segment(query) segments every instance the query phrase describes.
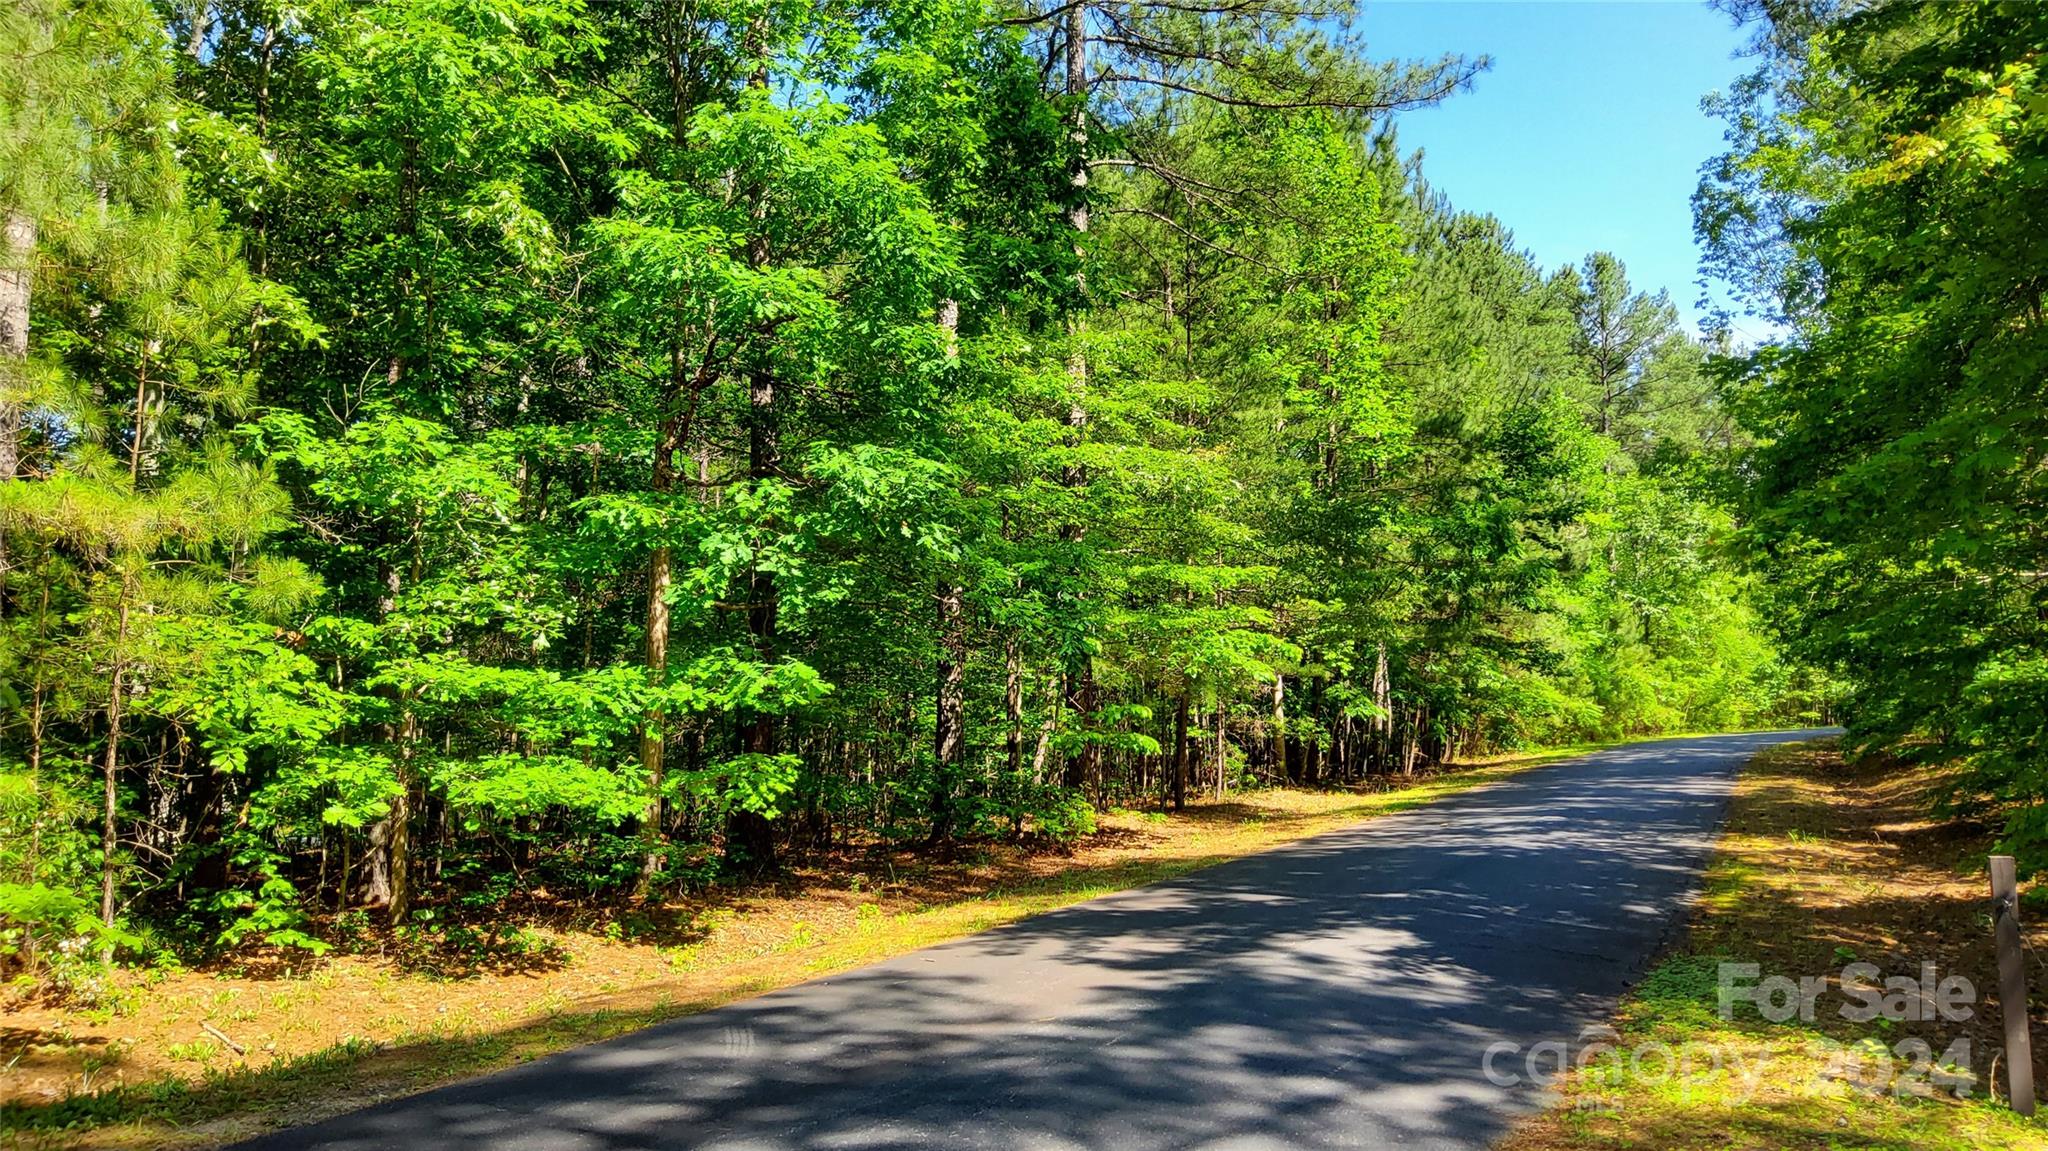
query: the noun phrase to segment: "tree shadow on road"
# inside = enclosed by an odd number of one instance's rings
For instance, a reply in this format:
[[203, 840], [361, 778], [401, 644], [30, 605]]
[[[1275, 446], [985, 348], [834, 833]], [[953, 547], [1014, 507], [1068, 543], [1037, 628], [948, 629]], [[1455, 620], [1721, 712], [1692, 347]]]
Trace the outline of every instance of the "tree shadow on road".
[[277, 1137], [263, 1147], [812, 1148], [950, 1146], [1169, 1148], [1362, 1146], [1484, 1147], [1545, 1096], [1533, 1082], [1500, 1087], [1482, 1073], [1488, 1046], [1568, 1039], [1600, 1019], [1684, 917], [1732, 769], [1727, 745], [1681, 742], [1601, 753], [1571, 771], [1537, 773], [1374, 822], [686, 1018], [696, 1004], [560, 1018], [473, 1039], [335, 1057], [332, 1066], [234, 1077], [194, 1088], [165, 1115], [183, 1121], [230, 1113], [252, 1093], [356, 1076], [401, 1090], [409, 1066], [486, 1066], [570, 1028], [593, 1039], [649, 1024], [644, 1030]]

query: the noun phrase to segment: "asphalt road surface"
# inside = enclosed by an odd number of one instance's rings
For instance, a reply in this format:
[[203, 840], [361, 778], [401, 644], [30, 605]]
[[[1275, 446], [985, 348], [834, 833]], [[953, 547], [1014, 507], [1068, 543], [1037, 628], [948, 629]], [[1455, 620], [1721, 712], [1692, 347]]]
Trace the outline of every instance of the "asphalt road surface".
[[[1546, 1096], [1533, 1082], [1500, 1087], [1482, 1069], [1489, 1045], [1569, 1041], [1600, 1020], [1683, 920], [1737, 767], [1760, 747], [1820, 732], [1716, 736], [1652, 742], [1601, 752], [1161, 884], [1122, 893], [536, 1061], [516, 1069], [283, 1132], [244, 1147], [350, 1149], [490, 1148], [541, 1151], [696, 1148], [760, 1151], [901, 1148], [1090, 1149], [1485, 1148]], [[1495, 1072], [1523, 1074], [1524, 1058], [1498, 1055]]]

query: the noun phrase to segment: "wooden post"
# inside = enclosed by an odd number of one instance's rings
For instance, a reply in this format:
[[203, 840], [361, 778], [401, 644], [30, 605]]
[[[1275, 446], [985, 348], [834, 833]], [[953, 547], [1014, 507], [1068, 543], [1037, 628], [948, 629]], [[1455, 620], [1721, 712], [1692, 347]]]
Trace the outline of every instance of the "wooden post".
[[2012, 856], [1992, 856], [1989, 861], [1994, 907], [2000, 997], [2003, 1015], [2009, 1106], [2020, 1115], [2031, 1116], [2035, 1110], [2033, 1066], [2027, 1012], [2027, 993], [2022, 939], [2019, 927], [2016, 864]]

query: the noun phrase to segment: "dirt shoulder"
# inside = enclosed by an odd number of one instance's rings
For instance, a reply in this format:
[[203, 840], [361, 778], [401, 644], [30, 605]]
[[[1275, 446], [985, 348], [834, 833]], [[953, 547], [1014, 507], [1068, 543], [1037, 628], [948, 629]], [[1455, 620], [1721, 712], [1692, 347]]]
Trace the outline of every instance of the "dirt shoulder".
[[[1520, 1126], [1501, 1151], [1583, 1151], [1593, 1149], [1832, 1151], [1842, 1148], [1939, 1151], [2048, 1149], [2048, 1123], [2023, 1120], [1987, 1097], [1995, 1059], [2002, 1051], [1984, 863], [1994, 835], [1983, 823], [1933, 817], [1931, 799], [1943, 780], [1941, 769], [1846, 763], [1830, 744], [1804, 744], [1769, 749], [1744, 769], [1692, 928], [1680, 951], [1656, 967], [1624, 1004], [1612, 1035], [1590, 1036], [1572, 1052], [1558, 1105]], [[1927, 982], [1932, 986], [1958, 975], [1975, 990], [1966, 1002], [1954, 983], [1948, 1016], [1908, 995], [1871, 997], [1891, 977]], [[1742, 993], [1774, 975], [1813, 979], [1810, 1013], [1781, 984], [1769, 1017]], [[2036, 961], [2030, 968], [2036, 1004], [2048, 989], [2048, 966]], [[2029, 931], [2031, 947], [2048, 955], [2048, 930], [2038, 924]], [[2048, 1053], [2048, 1033], [2035, 1009], [2034, 1050]], [[1754, 977], [1722, 965], [1756, 964]]]

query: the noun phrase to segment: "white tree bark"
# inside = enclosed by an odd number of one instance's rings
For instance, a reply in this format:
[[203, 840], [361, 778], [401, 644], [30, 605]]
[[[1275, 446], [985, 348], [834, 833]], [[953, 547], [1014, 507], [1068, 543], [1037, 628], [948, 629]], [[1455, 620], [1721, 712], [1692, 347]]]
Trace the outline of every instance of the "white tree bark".
[[4, 256], [0, 256], [0, 480], [12, 479], [18, 474], [22, 412], [18, 391], [20, 371], [27, 357], [34, 252], [37, 231], [35, 221], [25, 213], [10, 210], [4, 224]]

